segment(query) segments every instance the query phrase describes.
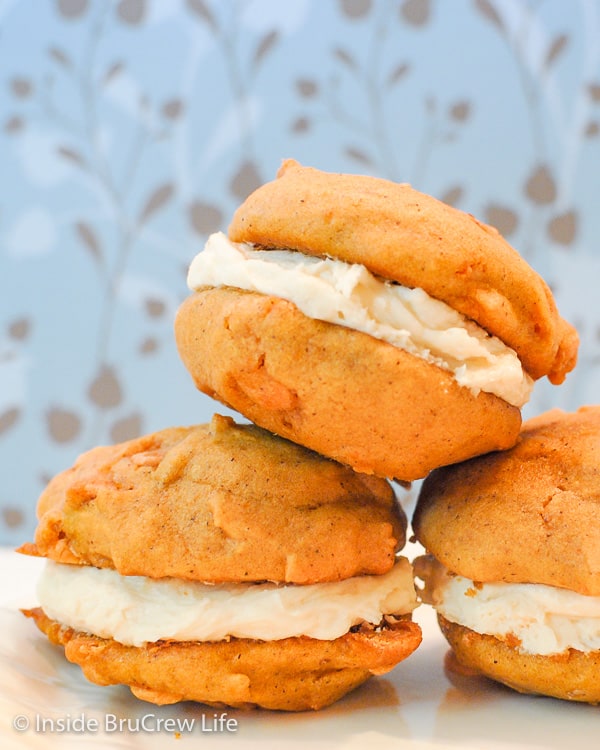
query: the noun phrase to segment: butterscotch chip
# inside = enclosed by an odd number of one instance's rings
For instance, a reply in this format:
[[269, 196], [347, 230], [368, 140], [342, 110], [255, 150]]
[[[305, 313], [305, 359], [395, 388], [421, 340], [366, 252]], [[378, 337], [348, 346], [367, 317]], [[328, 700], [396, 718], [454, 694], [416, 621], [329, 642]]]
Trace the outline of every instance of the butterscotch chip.
[[520, 652], [511, 645], [493, 636], [477, 633], [461, 625], [448, 621], [440, 615], [438, 618], [442, 632], [451, 646], [458, 661], [462, 666], [476, 671], [521, 693], [546, 695], [565, 700], [592, 703], [600, 703], [600, 655], [599, 651], [583, 652], [571, 649], [561, 653], [547, 656]]
[[589, 406], [572, 413], [553, 410], [525, 422], [517, 445], [508, 451], [481, 456], [459, 465], [437, 469], [423, 483], [412, 524], [415, 535], [427, 550], [449, 570], [475, 581], [487, 582], [540, 583], [572, 590], [585, 595], [600, 596], [600, 406]]
[[114, 568], [121, 574], [218, 582], [267, 580], [292, 583], [310, 583], [342, 579], [361, 574], [382, 574], [393, 567], [396, 551], [405, 544], [406, 519], [387, 480], [355, 473], [350, 469], [252, 425], [237, 425], [231, 419], [216, 415], [210, 425], [170, 428], [120, 444], [96, 448], [81, 456], [74, 466], [53, 478], [37, 503], [39, 520], [34, 544], [23, 545], [20, 551], [68, 563]]
[[213, 705], [251, 708], [256, 706], [269, 709], [291, 711], [317, 710], [331, 704], [372, 676], [388, 672], [417, 648], [422, 640], [419, 626], [408, 619], [401, 619], [380, 629], [351, 632], [330, 642], [301, 636], [277, 641], [259, 641], [233, 638], [222, 642], [158, 642], [139, 647], [126, 646], [111, 639], [103, 639], [62, 626], [47, 617], [40, 608], [25, 611], [52, 643], [63, 646], [67, 660], [79, 664], [88, 680], [101, 685], [124, 684], [139, 698], [159, 705], [191, 700]]
[[470, 318], [515, 350], [525, 369], [535, 379], [547, 375], [553, 383], [560, 383], [575, 364], [579, 339], [573, 327], [559, 316], [553, 297], [546, 283], [494, 228], [407, 185], [368, 176], [330, 173], [302, 166], [293, 160], [285, 160], [276, 178], [254, 191], [235, 212], [229, 228], [229, 236], [233, 241], [254, 243], [268, 248], [287, 248], [318, 256], [331, 256], [352, 263], [361, 263], [377, 275], [412, 288], [418, 287]]
[[408, 481], [425, 476], [432, 468], [493, 450], [513, 446], [521, 425], [520, 411], [494, 395], [481, 392], [475, 397], [469, 389], [459, 386], [450, 373], [381, 340], [352, 330], [306, 317], [288, 300], [227, 288], [211, 288], [197, 292], [186, 299], [178, 311], [175, 330], [179, 352], [197, 387], [269, 430], [361, 471]]

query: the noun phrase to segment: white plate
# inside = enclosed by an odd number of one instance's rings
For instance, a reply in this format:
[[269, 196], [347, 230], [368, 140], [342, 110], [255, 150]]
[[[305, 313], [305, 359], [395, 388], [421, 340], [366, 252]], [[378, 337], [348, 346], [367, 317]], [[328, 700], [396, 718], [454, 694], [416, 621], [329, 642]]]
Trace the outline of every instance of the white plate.
[[311, 750], [346, 748], [403, 748], [417, 750], [445, 748], [487, 750], [533, 750], [541, 748], [599, 749], [600, 708], [540, 697], [522, 696], [482, 678], [471, 678], [444, 671], [444, 661], [448, 650], [429, 608], [421, 607], [417, 614], [425, 635], [422, 647], [388, 676], [373, 679], [330, 708], [314, 713], [290, 714], [262, 711], [216, 710], [192, 703], [161, 707], [136, 700], [125, 687], [99, 687], [86, 682], [77, 666], [67, 663], [60, 648], [52, 646], [40, 632], [14, 608], [0, 608], [0, 746], [5, 750], [20, 748], [133, 748], [140, 749], [214, 747], [220, 750], [252, 748], [295, 749], [310, 746]]

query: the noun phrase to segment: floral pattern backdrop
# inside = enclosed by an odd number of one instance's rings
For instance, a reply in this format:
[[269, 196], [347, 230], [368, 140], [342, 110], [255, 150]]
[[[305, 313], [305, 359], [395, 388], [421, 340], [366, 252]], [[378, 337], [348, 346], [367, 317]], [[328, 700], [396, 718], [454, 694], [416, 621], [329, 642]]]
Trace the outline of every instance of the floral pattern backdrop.
[[271, 179], [285, 156], [326, 170], [360, 172], [407, 182], [495, 225], [553, 287], [562, 313], [579, 327], [582, 342], [579, 366], [561, 388], [539, 383], [525, 415], [554, 406], [571, 409], [600, 399], [600, 0], [169, 0], [0, 0], [0, 461], [0, 543], [15, 545], [32, 536], [37, 498], [46, 481], [92, 445], [118, 441], [170, 425], [206, 421], [214, 411], [227, 411], [195, 391], [176, 354], [172, 330], [174, 313], [187, 292], [184, 274], [210, 231], [225, 229], [235, 207], [256, 185]]

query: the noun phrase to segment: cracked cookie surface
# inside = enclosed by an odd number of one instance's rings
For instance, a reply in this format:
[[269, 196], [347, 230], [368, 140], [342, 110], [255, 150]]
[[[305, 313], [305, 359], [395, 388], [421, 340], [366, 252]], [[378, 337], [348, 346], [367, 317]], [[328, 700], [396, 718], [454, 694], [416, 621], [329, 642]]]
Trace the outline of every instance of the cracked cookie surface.
[[82, 456], [71, 468], [53, 478], [39, 499], [35, 543], [22, 546], [21, 551], [54, 559], [59, 562], [114, 568], [121, 574], [209, 581], [255, 581], [270, 580], [291, 583], [310, 583], [342, 579], [361, 574], [382, 574], [393, 567], [396, 551], [405, 544], [406, 519], [388, 481], [359, 473], [252, 425], [238, 425], [231, 418], [215, 415], [210, 425], [168, 428], [118, 445], [97, 447]]
[[540, 583], [569, 589], [585, 595], [600, 596], [600, 586], [600, 406], [588, 406], [571, 413], [555, 409], [526, 421], [516, 446], [508, 451], [479, 457], [463, 464], [436, 470], [424, 481], [413, 519], [413, 532], [426, 549], [449, 570], [475, 581], [486, 582]]
[[330, 173], [301, 165], [290, 158], [283, 162], [276, 179], [255, 190], [235, 212], [227, 233], [232, 241], [253, 243], [266, 248], [287, 248], [314, 255], [335, 257], [351, 263], [360, 263], [379, 276], [412, 288], [418, 287], [467, 316], [515, 350], [529, 375], [535, 379], [546, 375], [554, 383], [560, 383], [575, 364], [579, 339], [574, 328], [559, 316], [552, 293], [543, 279], [496, 230], [473, 217], [409, 186], [370, 176]]

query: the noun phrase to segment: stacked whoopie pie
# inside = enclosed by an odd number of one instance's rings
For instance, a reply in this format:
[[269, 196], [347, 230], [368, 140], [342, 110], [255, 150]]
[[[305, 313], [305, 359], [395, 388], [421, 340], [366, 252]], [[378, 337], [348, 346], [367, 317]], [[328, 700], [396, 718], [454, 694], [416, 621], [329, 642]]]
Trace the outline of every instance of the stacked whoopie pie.
[[535, 380], [545, 376], [558, 385], [576, 364], [577, 332], [559, 316], [550, 289], [494, 229], [409, 187], [370, 177], [324, 173], [287, 160], [274, 181], [259, 188], [237, 209], [227, 234], [213, 234], [189, 268], [190, 294], [177, 313], [175, 334], [180, 356], [199, 389], [243, 415], [250, 425], [216, 415], [209, 425], [168, 429], [115, 446], [95, 448], [50, 482], [40, 499], [35, 540], [20, 551], [49, 558], [39, 586], [40, 606], [25, 612], [95, 683], [128, 685], [136, 696], [157, 703], [193, 700], [211, 704], [301, 710], [325, 707], [373, 675], [389, 671], [418, 647], [422, 635], [411, 614], [417, 603], [411, 565], [400, 553], [405, 544], [407, 520], [388, 480], [411, 481], [443, 467], [494, 451], [511, 449], [519, 439], [521, 411]]
[[275, 180], [259, 188], [236, 210], [227, 235], [215, 233], [191, 264], [187, 281], [194, 291], [179, 310], [174, 330], [180, 354], [198, 388], [265, 428], [361, 471], [406, 481], [424, 477], [432, 469], [494, 450], [510, 448], [518, 438], [522, 408], [536, 379], [546, 376], [554, 383], [561, 383], [577, 361], [578, 335], [559, 315], [547, 284], [496, 231], [473, 218], [405, 185], [365, 176], [325, 173], [290, 160], [284, 162]]

